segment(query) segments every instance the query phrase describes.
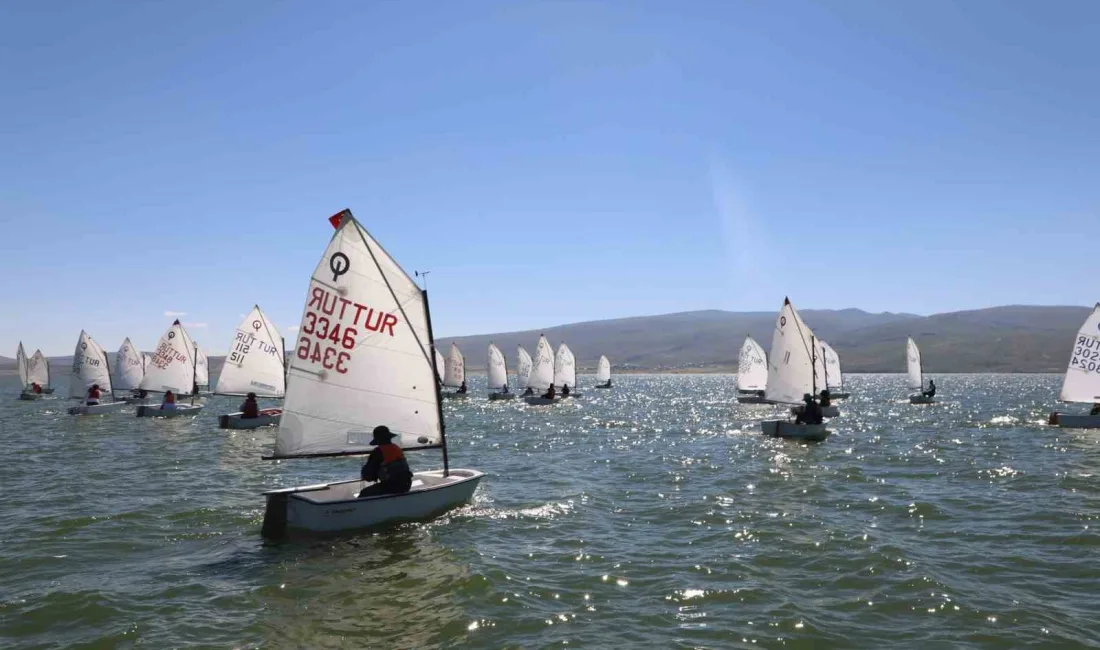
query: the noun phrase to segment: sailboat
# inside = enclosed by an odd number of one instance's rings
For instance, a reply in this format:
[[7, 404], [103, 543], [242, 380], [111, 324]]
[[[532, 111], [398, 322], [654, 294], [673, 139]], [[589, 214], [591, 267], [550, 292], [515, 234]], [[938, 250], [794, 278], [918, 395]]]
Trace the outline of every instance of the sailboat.
[[822, 344], [824, 355], [826, 378], [826, 386], [829, 392], [830, 398], [834, 400], [848, 398], [850, 393], [843, 391], [843, 377], [840, 364], [839, 356], [831, 346], [823, 341]]
[[35, 353], [31, 356], [28, 362], [28, 381], [32, 383], [38, 383], [41, 387], [43, 393], [48, 394], [54, 393], [54, 388], [50, 385], [52, 376], [48, 358], [42, 353], [40, 349], [36, 349]]
[[600, 389], [608, 389], [612, 387], [611, 374], [611, 365], [609, 359], [602, 354], [597, 365], [596, 379], [598, 383], [596, 384], [595, 388]]
[[515, 399], [515, 393], [509, 391], [507, 384], [507, 371], [506, 360], [503, 354], [491, 341], [488, 346], [487, 381], [490, 401]]
[[196, 341], [195, 345], [196, 355], [195, 382], [199, 393], [203, 393], [208, 392], [209, 386], [209, 362], [206, 353], [200, 348]]
[[762, 348], [751, 336], [747, 336], [740, 350], [736, 383], [738, 394], [737, 401], [741, 403], [754, 404], [764, 404], [771, 403], [764, 397], [768, 374], [767, 356]]
[[[202, 404], [194, 404], [194, 389], [196, 385], [197, 347], [180, 322], [176, 320], [160, 339], [156, 349], [146, 366], [146, 373], [139, 386], [143, 390], [154, 393], [165, 393], [170, 390], [177, 399], [175, 408], [163, 408], [163, 405], [139, 405], [136, 413], [138, 417], [158, 417], [171, 418], [197, 415], [203, 408]], [[191, 396], [191, 404], [179, 403], [178, 398]]]
[[[919, 391], [923, 391], [923, 373], [921, 355], [918, 346], [912, 338], [907, 338], [907, 368], [908, 388]], [[909, 396], [910, 404], [930, 404], [934, 402], [934, 397], [926, 396], [921, 392]]]
[[[371, 452], [372, 428], [384, 424], [398, 436], [394, 441], [406, 451], [442, 449], [443, 469], [415, 472], [410, 492], [361, 498], [357, 495], [368, 483], [357, 479], [267, 491], [263, 535], [276, 538], [292, 531], [329, 532], [359, 529], [392, 522], [426, 519], [470, 501], [483, 473], [478, 470], [449, 468], [444, 424], [427, 296], [346, 209], [335, 218], [336, 230], [311, 278], [295, 354], [291, 357], [284, 411], [276, 436], [273, 459], [359, 455]], [[322, 339], [312, 325], [325, 316], [338, 331]]]
[[517, 367], [516, 371], [518, 388], [526, 391], [529, 385], [529, 379], [532, 371], [533, 363], [532, 358], [522, 345], [517, 345]]
[[554, 367], [555, 355], [545, 335], [541, 335], [537, 344], [531, 372], [526, 386], [537, 393], [523, 398], [528, 405], [546, 405], [554, 403], [557, 398], [544, 397], [536, 392], [541, 391], [547, 391], [554, 382]]
[[20, 377], [21, 389], [20, 400], [33, 401], [41, 398], [43, 393], [39, 392], [34, 392], [29, 376], [28, 360], [25, 353], [22, 343], [20, 342], [17, 349], [16, 359], [19, 377]]
[[[31, 401], [41, 399], [44, 395], [53, 393], [54, 389], [49, 385], [50, 379], [49, 362], [39, 349], [29, 360], [20, 341], [17, 350], [16, 359], [21, 385], [20, 400]], [[39, 388], [38, 393], [32, 388], [36, 383]]]
[[[251, 392], [258, 398], [282, 399], [286, 392], [286, 358], [283, 339], [275, 327], [257, 304], [237, 327], [230, 349], [217, 382], [215, 394], [229, 396], [246, 396]], [[225, 429], [251, 429], [278, 424], [282, 411], [281, 407], [261, 409], [256, 418], [244, 418], [242, 411], [219, 415], [219, 427]]]
[[[112, 382], [107, 353], [92, 337], [82, 330], [75, 349], [73, 359], [72, 372], [69, 383], [69, 397], [86, 400], [90, 389], [97, 385], [103, 396], [110, 395], [113, 400]], [[100, 415], [118, 411], [127, 406], [126, 401], [102, 401], [93, 405], [85, 404], [68, 408], [68, 415]]]
[[139, 389], [145, 373], [145, 355], [136, 349], [128, 337], [123, 342], [116, 354], [115, 378], [113, 388], [119, 391], [131, 391], [131, 395], [124, 400], [128, 404], [145, 404], [148, 400], [135, 394]]
[[577, 389], [576, 376], [576, 365], [575, 356], [567, 345], [563, 342], [559, 346], [554, 362], [554, 384], [562, 398], [575, 397], [581, 396]]
[[445, 387], [453, 387], [459, 389], [454, 392], [447, 393], [443, 393], [443, 397], [450, 399], [465, 398], [469, 395], [465, 386], [465, 366], [464, 357], [456, 344], [452, 343], [449, 353], [446, 359], [446, 364], [442, 384]]
[[1071, 357], [1065, 375], [1059, 401], [1092, 404], [1093, 408], [1090, 414], [1067, 414], [1056, 412], [1050, 413], [1049, 424], [1067, 428], [1100, 428], [1100, 303], [1097, 303], [1093, 311], [1080, 328], [1071, 348]]
[[[789, 300], [786, 299], [777, 319], [770, 352], [765, 398], [774, 403], [802, 404], [804, 395], [817, 393], [816, 387], [823, 378], [817, 375], [819, 345], [812, 331], [806, 326]], [[762, 431], [765, 435], [813, 441], [824, 441], [830, 433], [823, 424], [799, 424], [786, 420], [766, 420], [761, 422]]]

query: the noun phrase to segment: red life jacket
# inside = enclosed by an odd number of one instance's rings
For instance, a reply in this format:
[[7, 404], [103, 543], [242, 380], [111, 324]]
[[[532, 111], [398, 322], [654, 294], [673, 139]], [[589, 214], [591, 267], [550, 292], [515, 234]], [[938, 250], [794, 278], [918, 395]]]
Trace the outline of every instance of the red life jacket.
[[98, 400], [101, 396], [101, 391], [95, 388], [91, 388], [88, 393], [88, 399], [93, 399]]
[[407, 477], [411, 477], [411, 471], [402, 450], [398, 445], [391, 443], [387, 443], [377, 447], [382, 453], [383, 458], [381, 467], [379, 471], [378, 477], [380, 481], [385, 482], [394, 479], [399, 479]]

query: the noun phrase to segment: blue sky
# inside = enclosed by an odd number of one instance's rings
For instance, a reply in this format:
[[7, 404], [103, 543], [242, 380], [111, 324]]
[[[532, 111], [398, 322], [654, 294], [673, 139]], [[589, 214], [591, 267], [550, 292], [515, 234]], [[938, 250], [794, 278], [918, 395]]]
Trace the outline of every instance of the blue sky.
[[0, 354], [12, 357], [18, 340], [52, 354], [70, 354], [82, 327], [110, 350], [126, 335], [148, 350], [178, 311], [205, 348], [224, 352], [237, 321], [257, 302], [283, 330], [298, 323], [309, 275], [331, 233], [324, 218], [347, 206], [409, 271], [427, 268], [437, 336], [532, 328], [574, 321], [699, 309], [777, 310], [786, 294], [801, 308], [856, 308], [929, 313], [1010, 303], [1090, 305], [1100, 298], [1095, 231], [1100, 224], [1100, 93], [1095, 66], [1100, 57], [1100, 2], [907, 2], [275, 2], [0, 3], [0, 270], [5, 282]]

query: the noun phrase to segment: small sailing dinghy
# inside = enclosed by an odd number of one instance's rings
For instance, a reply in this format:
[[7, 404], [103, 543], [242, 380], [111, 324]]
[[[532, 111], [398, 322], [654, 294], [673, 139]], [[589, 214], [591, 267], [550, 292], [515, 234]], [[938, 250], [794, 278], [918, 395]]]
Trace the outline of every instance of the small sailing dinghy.
[[1055, 411], [1049, 417], [1049, 424], [1067, 428], [1100, 428], [1100, 302], [1096, 306], [1079, 330], [1071, 349], [1071, 357], [1065, 374], [1059, 401], [1066, 402], [1092, 404], [1093, 408], [1090, 414], [1068, 414]]
[[551, 398], [538, 394], [538, 391], [547, 391], [554, 382], [554, 369], [555, 355], [545, 335], [541, 335], [536, 348], [536, 352], [526, 387], [537, 393], [523, 398], [528, 405], [536, 406], [552, 404], [561, 397]]
[[[385, 425], [398, 436], [393, 440], [406, 451], [442, 449], [443, 470], [414, 472], [410, 492], [358, 498], [367, 483], [359, 479], [267, 491], [263, 531], [265, 537], [280, 537], [293, 531], [319, 533], [354, 530], [403, 521], [427, 519], [470, 501], [483, 473], [473, 469], [450, 469], [433, 351], [434, 345], [427, 294], [346, 210], [311, 279], [295, 354], [291, 358], [283, 416], [277, 432], [273, 459], [360, 455], [370, 453], [373, 427]], [[310, 324], [328, 317], [333, 333], [325, 337]]]
[[762, 347], [750, 336], [747, 336], [739, 352], [738, 367], [736, 383], [738, 393], [737, 402], [747, 404], [766, 404], [771, 403], [764, 397], [768, 373], [767, 357]]
[[608, 389], [612, 388], [611, 371], [611, 365], [609, 359], [602, 354], [597, 365], [596, 379], [598, 383], [596, 384], [595, 388], [600, 389]]
[[[28, 359], [20, 341], [17, 351], [17, 364], [22, 387], [19, 400], [32, 401], [42, 399], [43, 395], [53, 394], [54, 388], [50, 386], [51, 375], [48, 359], [38, 350]], [[38, 391], [33, 390], [37, 383]]]
[[[765, 393], [765, 398], [774, 403], [801, 404], [805, 394], [813, 395], [819, 382], [817, 357], [819, 346], [813, 333], [803, 322], [788, 298], [786, 299], [777, 319], [770, 351]], [[823, 424], [800, 424], [787, 420], [765, 420], [760, 423], [764, 435], [810, 441], [824, 441], [830, 433]]]
[[[907, 371], [908, 387], [915, 390], [923, 391], [923, 373], [921, 356], [919, 348], [912, 338], [907, 338]], [[909, 396], [909, 402], [912, 404], [930, 404], [934, 402], [934, 397], [924, 395], [922, 391]]]
[[[825, 342], [820, 339], [815, 338], [816, 348], [816, 353], [814, 358], [815, 378], [819, 378], [819, 381], [815, 382], [815, 387], [818, 391], [813, 397], [820, 399], [821, 391], [827, 390], [829, 370], [826, 361]], [[840, 417], [839, 407], [831, 404], [827, 406], [821, 405], [821, 409], [823, 417], [827, 418]], [[802, 413], [804, 406], [800, 405], [791, 408], [791, 413], [795, 415]]]
[[822, 347], [824, 352], [824, 356], [827, 388], [832, 400], [849, 398], [850, 393], [843, 390], [843, 377], [840, 364], [839, 356], [836, 352], [828, 343], [822, 342]]
[[465, 388], [465, 366], [464, 357], [456, 344], [452, 342], [450, 350], [446, 360], [446, 364], [442, 383], [444, 387], [452, 387], [458, 389], [455, 392], [443, 393], [443, 397], [449, 399], [463, 399], [469, 396], [468, 392]]
[[490, 342], [488, 349], [487, 379], [490, 401], [507, 400], [515, 399], [516, 394], [508, 390], [506, 358], [496, 345]]
[[[146, 372], [138, 388], [151, 393], [164, 393], [171, 391], [177, 399], [174, 407], [168, 407], [164, 404], [158, 405], [139, 405], [136, 413], [138, 417], [175, 418], [195, 416], [203, 409], [203, 403], [195, 404], [193, 389], [196, 383], [196, 371], [198, 348], [177, 319], [160, 339], [156, 349], [146, 366]], [[178, 399], [191, 396], [191, 404], [180, 403]]]
[[147, 403], [147, 398], [140, 397], [137, 393], [140, 389], [140, 385], [145, 373], [145, 355], [136, 349], [127, 336], [116, 354], [115, 378], [113, 388], [118, 391], [130, 391], [131, 395], [123, 400], [128, 404], [134, 405]]
[[21, 386], [20, 400], [31, 401], [41, 399], [43, 395], [40, 384], [39, 392], [35, 392], [29, 377], [29, 361], [26, 356], [22, 342], [19, 342], [17, 350], [16, 359]]
[[[283, 338], [258, 305], [254, 305], [251, 311], [237, 327], [232, 343], [216, 385], [215, 395], [243, 397], [252, 392], [257, 398], [283, 399], [286, 391], [286, 368]], [[251, 429], [278, 424], [282, 412], [282, 408], [268, 408], [259, 410], [257, 417], [245, 418], [242, 411], [219, 415], [219, 427], [225, 429]]]
[[92, 337], [82, 330], [74, 353], [69, 394], [70, 398], [77, 398], [86, 402], [82, 405], [68, 408], [68, 415], [100, 415], [117, 412], [127, 406], [125, 401], [98, 401], [93, 404], [87, 403], [89, 390], [94, 386], [98, 386], [102, 396], [110, 395], [113, 400], [112, 380], [106, 352]]
[[[563, 399], [581, 397], [577, 388], [576, 373], [576, 364], [575, 357], [570, 348], [564, 342], [559, 345], [554, 362], [554, 383], [557, 388], [558, 393]], [[569, 390], [568, 394], [564, 393], [567, 386]]]

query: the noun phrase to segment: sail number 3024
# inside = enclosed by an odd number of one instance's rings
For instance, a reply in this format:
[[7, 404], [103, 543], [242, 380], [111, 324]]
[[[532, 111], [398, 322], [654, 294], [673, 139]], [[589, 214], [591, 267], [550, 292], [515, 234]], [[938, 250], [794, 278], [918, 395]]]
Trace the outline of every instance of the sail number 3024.
[[305, 314], [296, 352], [299, 359], [321, 364], [325, 368], [345, 375], [348, 371], [347, 364], [350, 360], [350, 350], [354, 349], [358, 332], [354, 327], [343, 327], [338, 323], [332, 324], [328, 318], [310, 311]]

